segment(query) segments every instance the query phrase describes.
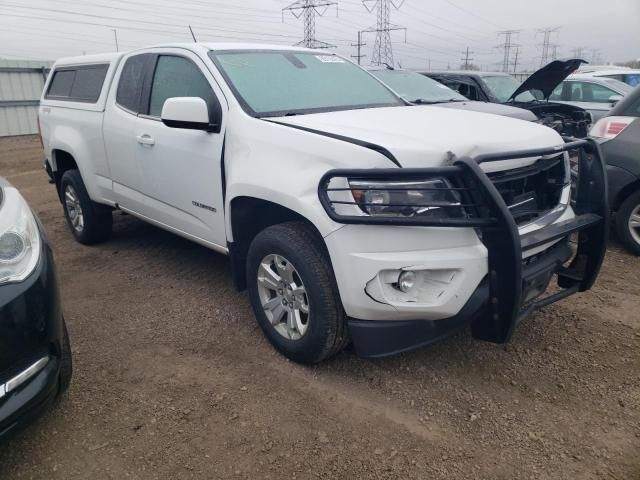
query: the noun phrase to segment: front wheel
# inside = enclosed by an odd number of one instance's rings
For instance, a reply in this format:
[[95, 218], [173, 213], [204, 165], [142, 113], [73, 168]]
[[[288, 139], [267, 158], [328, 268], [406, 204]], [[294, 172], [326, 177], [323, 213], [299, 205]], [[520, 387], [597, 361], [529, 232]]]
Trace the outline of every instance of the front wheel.
[[67, 222], [76, 240], [83, 244], [92, 245], [106, 240], [111, 235], [112, 227], [112, 215], [110, 207], [93, 202], [89, 196], [79, 171], [70, 169], [63, 174], [60, 185], [61, 198]]
[[303, 364], [315, 364], [336, 354], [349, 342], [346, 317], [340, 301], [330, 262], [317, 233], [309, 226], [300, 222], [291, 222], [269, 227], [258, 234], [250, 245], [247, 261], [247, 276], [249, 296], [258, 322], [264, 333], [277, 350], [290, 359]]
[[640, 255], [640, 191], [636, 191], [627, 198], [622, 204], [616, 214], [616, 231], [620, 240], [628, 250], [636, 255]]

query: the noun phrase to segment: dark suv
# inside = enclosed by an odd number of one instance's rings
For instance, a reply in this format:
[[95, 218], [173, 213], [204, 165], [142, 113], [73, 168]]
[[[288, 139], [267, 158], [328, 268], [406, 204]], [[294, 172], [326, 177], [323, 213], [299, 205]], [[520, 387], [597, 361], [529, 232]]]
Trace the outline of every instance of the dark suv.
[[612, 209], [615, 213], [615, 223], [618, 236], [624, 245], [634, 254], [640, 255], [640, 85], [620, 102], [603, 118], [596, 123], [589, 134], [598, 139], [607, 165], [609, 184], [609, 202]]
[[69, 339], [61, 310], [56, 271], [51, 250], [41, 225], [19, 192], [0, 177], [0, 440], [7, 438], [36, 415], [70, 385], [72, 371], [72, 365]]

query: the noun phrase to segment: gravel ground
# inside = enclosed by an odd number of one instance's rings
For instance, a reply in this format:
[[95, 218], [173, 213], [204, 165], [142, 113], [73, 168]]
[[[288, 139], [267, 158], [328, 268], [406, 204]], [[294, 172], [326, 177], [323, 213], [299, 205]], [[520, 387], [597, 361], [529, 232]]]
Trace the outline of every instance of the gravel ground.
[[0, 174], [19, 187], [45, 225], [55, 250], [62, 287], [63, 305], [73, 344], [75, 376], [69, 393], [43, 417], [0, 449], [0, 479], [191, 479], [262, 478], [321, 479], [356, 478], [379, 479], [640, 479], [640, 262], [613, 243], [595, 289], [544, 309], [521, 324], [509, 346], [476, 342], [467, 331], [429, 348], [385, 360], [368, 361], [346, 352], [320, 366], [309, 368], [293, 364], [274, 352], [256, 325], [246, 295], [232, 289], [227, 258], [116, 212], [112, 241], [93, 248], [76, 243], [67, 229], [59, 203], [40, 166], [42, 152], [36, 137], [0, 139]]

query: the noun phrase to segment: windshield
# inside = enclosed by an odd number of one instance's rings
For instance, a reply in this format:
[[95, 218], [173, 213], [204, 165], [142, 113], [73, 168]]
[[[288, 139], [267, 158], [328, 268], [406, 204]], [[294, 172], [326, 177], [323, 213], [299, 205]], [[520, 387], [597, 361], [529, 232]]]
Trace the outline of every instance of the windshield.
[[421, 101], [432, 102], [467, 101], [465, 97], [444, 85], [430, 78], [424, 76], [418, 73], [404, 70], [378, 70], [370, 72], [391, 88], [402, 97], [411, 102]]
[[[493, 94], [500, 102], [507, 102], [521, 84], [517, 79], [509, 75], [501, 75], [499, 76], [483, 76], [482, 78]], [[514, 100], [525, 102], [535, 101], [535, 97], [529, 92], [523, 92]]]
[[258, 117], [290, 115], [365, 108], [397, 106], [405, 105], [401, 99], [372, 77], [365, 71], [339, 56], [312, 52], [282, 51], [210, 51], [210, 56], [247, 112]]

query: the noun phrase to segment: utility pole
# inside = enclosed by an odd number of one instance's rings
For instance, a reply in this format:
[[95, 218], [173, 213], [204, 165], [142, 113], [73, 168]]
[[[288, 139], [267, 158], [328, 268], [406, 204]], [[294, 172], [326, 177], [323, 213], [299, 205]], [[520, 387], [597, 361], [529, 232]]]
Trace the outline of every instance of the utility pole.
[[519, 53], [519, 48], [516, 48], [514, 64], [514, 73], [517, 73], [517, 69]]
[[394, 61], [391, 37], [391, 32], [397, 30], [405, 30], [405, 43], [407, 28], [396, 25], [390, 23], [390, 15], [392, 7], [399, 11], [405, 0], [362, 0], [363, 4], [370, 14], [377, 8], [377, 21], [376, 26], [364, 31], [367, 32], [376, 32], [376, 37], [373, 49], [372, 62], [373, 65], [394, 65]]
[[284, 13], [288, 11], [297, 19], [304, 16], [304, 39], [296, 44], [315, 49], [324, 48], [332, 48], [336, 46], [316, 39], [316, 16], [323, 16], [331, 6], [336, 6], [336, 17], [338, 14], [337, 2], [328, 0], [297, 0], [282, 10], [284, 22]]
[[558, 59], [558, 53], [559, 45], [557, 44], [552, 44], [551, 47], [552, 51], [551, 55], [551, 59], [554, 61]]
[[469, 51], [469, 47], [467, 47], [465, 52], [461, 52], [464, 56], [463, 60], [462, 58], [463, 65], [462, 69], [465, 70], [469, 70], [470, 66], [470, 62], [474, 60], [473, 58], [470, 58], [470, 54], [471, 54], [475, 53]]
[[194, 33], [192, 28], [191, 25], [188, 25], [188, 27], [194, 42], [197, 43], [197, 40]]
[[518, 35], [521, 32], [518, 30], [505, 30], [498, 32], [498, 36], [504, 36], [504, 43], [498, 46], [498, 48], [502, 48], [504, 51], [502, 66], [502, 72], [508, 72], [510, 67], [511, 51], [514, 47], [520, 46], [512, 42], [513, 37]]
[[119, 46], [118, 41], [117, 30], [115, 29], [110, 29], [113, 31], [115, 40], [116, 51], [119, 52]]
[[362, 35], [363, 31], [358, 31], [358, 39], [356, 44], [351, 43], [351, 46], [356, 47], [357, 47], [357, 55], [352, 55], [351, 58], [356, 58], [357, 60], [358, 65], [361, 65], [361, 59], [367, 56], [361, 53], [361, 48], [367, 44], [362, 42]]
[[540, 67], [544, 66], [548, 64], [551, 50], [551, 36], [559, 30], [559, 27], [550, 27], [546, 28], [537, 30], [536, 34], [543, 34], [543, 43], [540, 45], [542, 48]]

